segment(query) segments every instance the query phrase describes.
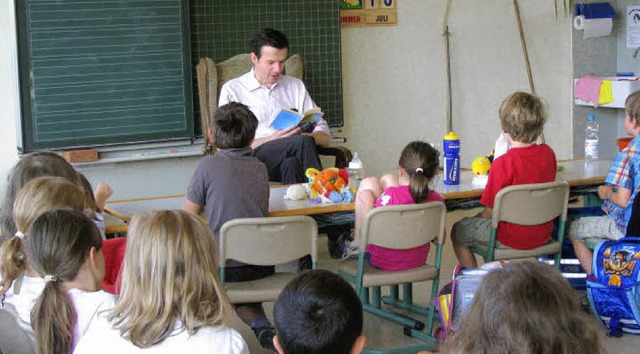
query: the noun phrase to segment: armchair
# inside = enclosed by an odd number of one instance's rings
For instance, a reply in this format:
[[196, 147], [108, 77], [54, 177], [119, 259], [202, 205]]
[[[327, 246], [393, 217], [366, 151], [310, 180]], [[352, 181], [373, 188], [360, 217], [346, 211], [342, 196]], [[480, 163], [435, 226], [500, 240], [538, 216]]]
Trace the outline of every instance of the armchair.
[[[253, 65], [250, 58], [250, 54], [247, 53], [234, 56], [220, 63], [216, 63], [210, 58], [201, 58], [197, 66], [197, 78], [202, 130], [204, 138], [203, 153], [208, 156], [215, 153], [216, 149], [206, 134], [209, 128], [209, 117], [211, 113], [217, 106], [220, 89], [224, 83], [249, 71]], [[352, 153], [348, 148], [340, 146], [331, 146], [329, 147], [318, 147], [318, 153], [321, 155], [330, 156], [335, 158], [335, 167], [342, 168], [346, 168], [352, 157]], [[286, 74], [303, 80], [303, 58], [298, 54], [294, 54], [288, 58], [285, 64]]]

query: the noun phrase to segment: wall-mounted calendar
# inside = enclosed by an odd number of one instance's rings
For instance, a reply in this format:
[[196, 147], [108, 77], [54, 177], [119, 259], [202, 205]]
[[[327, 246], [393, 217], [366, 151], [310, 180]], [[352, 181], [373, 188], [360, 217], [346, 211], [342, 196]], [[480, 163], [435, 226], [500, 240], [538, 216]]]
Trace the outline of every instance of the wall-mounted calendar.
[[360, 26], [379, 25], [397, 25], [397, 0], [340, 0], [340, 9], [341, 25], [344, 27]]

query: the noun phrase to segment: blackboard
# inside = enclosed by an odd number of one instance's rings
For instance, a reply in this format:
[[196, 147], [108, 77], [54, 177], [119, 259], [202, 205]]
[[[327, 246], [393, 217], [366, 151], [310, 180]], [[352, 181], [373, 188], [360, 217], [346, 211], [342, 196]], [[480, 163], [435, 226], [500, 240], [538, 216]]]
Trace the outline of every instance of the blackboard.
[[50, 0], [15, 1], [17, 5], [22, 119], [23, 147], [24, 152], [42, 149], [84, 147], [155, 140], [188, 139], [193, 137], [193, 108], [189, 31], [188, 1], [174, 0], [92, 1]]

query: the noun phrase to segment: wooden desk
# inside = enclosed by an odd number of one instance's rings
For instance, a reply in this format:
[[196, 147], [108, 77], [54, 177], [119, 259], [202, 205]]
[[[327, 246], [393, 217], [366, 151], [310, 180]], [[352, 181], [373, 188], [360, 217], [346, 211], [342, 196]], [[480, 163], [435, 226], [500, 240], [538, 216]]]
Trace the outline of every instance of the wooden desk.
[[[558, 162], [559, 168], [557, 175], [557, 179], [567, 181], [572, 188], [579, 187], [597, 186], [603, 183], [610, 167], [613, 161], [609, 160], [587, 161], [575, 159], [577, 160], [566, 160]], [[442, 195], [445, 200], [473, 198], [480, 198], [484, 190], [484, 187], [473, 186], [472, 182], [474, 175], [470, 172], [461, 172], [461, 181], [459, 185], [445, 185], [440, 177], [435, 189]]]
[[[138, 212], [146, 210], [169, 209], [181, 209], [185, 199], [185, 194], [179, 195], [149, 198], [141, 198], [126, 200], [116, 200], [107, 202], [106, 208], [115, 211], [114, 215], [107, 214], [105, 218], [105, 232], [108, 234], [127, 232], [128, 226], [125, 222]], [[355, 203], [323, 204], [312, 204], [307, 199], [294, 201], [283, 199], [288, 186], [277, 186], [270, 189], [269, 210], [268, 216], [314, 215], [319, 214], [326, 214], [344, 211], [353, 211], [355, 207]]]
[[269, 209], [269, 216], [282, 216], [305, 215], [312, 215], [333, 213], [337, 212], [352, 211], [355, 209], [355, 203], [338, 203], [316, 204], [310, 203], [308, 199], [298, 200], [287, 200], [283, 198], [288, 187], [284, 186], [282, 187], [272, 187], [270, 192]]
[[[355, 203], [323, 204], [311, 204], [307, 199], [295, 201], [283, 199], [287, 186], [277, 186], [270, 189], [269, 216], [311, 215], [350, 211], [354, 211]], [[589, 162], [582, 160], [559, 161], [559, 171], [557, 175], [558, 179], [567, 181], [573, 190], [585, 187], [593, 187], [603, 183], [612, 161], [604, 160]], [[132, 215], [141, 210], [166, 209], [180, 209], [185, 200], [185, 194], [172, 196], [153, 198], [143, 198], [128, 200], [111, 201], [107, 203], [107, 207], [116, 210], [125, 215]], [[435, 188], [446, 200], [480, 199], [484, 188], [472, 185], [473, 173], [467, 171], [461, 173], [461, 183], [457, 185], [445, 185], [442, 180], [442, 176], [439, 176]], [[107, 233], [125, 232], [128, 225], [114, 217], [108, 216], [105, 221]]]

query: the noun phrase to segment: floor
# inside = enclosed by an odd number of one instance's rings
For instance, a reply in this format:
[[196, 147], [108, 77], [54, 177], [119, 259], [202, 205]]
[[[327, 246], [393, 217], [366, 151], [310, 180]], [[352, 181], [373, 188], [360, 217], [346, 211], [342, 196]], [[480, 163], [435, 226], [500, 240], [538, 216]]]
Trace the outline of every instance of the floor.
[[[403, 335], [403, 330], [401, 326], [365, 312], [364, 332], [367, 337], [367, 349], [387, 349], [411, 346], [422, 344], [417, 340]], [[640, 336], [625, 334], [620, 338], [604, 337], [605, 348], [608, 353], [625, 354], [640, 353]], [[440, 280], [441, 285], [448, 281], [457, 262], [449, 239], [445, 244], [443, 251], [442, 270]], [[231, 326], [239, 331], [247, 342], [252, 354], [271, 353], [261, 348], [250, 329], [234, 316], [231, 322]], [[319, 259], [319, 267], [325, 269], [336, 270], [339, 264], [339, 260], [334, 260], [329, 257], [326, 245], [326, 237], [322, 234], [318, 241]], [[447, 214], [447, 230], [450, 231], [452, 224], [462, 217], [476, 214], [478, 209], [454, 211]], [[425, 284], [414, 288], [415, 301], [420, 304], [426, 304], [426, 300], [420, 301], [419, 293], [429, 294], [431, 285]], [[265, 303], [265, 309], [270, 316], [273, 303]], [[576, 296], [584, 295], [577, 292]], [[605, 333], [604, 326], [602, 332]]]

